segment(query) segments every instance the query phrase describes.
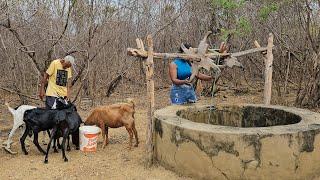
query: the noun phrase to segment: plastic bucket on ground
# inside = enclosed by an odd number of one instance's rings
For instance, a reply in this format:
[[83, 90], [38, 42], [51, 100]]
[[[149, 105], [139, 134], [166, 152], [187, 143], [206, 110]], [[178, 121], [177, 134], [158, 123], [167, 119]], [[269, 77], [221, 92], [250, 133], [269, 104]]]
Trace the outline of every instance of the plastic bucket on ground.
[[86, 152], [96, 152], [97, 147], [98, 135], [99, 135], [101, 131], [99, 127], [93, 126], [81, 126], [79, 129], [80, 149], [81, 151]]

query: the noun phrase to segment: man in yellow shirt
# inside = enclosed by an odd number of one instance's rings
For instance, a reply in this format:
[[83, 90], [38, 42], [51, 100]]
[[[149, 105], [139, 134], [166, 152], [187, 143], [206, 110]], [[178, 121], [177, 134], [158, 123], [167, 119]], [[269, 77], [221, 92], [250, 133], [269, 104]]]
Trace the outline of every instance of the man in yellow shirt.
[[[46, 108], [51, 109], [55, 109], [56, 100], [58, 97], [62, 97], [67, 99], [70, 98], [71, 82], [72, 73], [70, 67], [74, 65], [75, 63], [75, 58], [69, 55], [65, 57], [66, 58], [53, 60], [50, 65], [46, 72], [45, 72], [41, 81], [40, 88], [39, 96], [42, 101], [44, 96], [46, 96], [46, 102], [45, 100]], [[45, 86], [48, 82], [48, 86], [45, 92]]]

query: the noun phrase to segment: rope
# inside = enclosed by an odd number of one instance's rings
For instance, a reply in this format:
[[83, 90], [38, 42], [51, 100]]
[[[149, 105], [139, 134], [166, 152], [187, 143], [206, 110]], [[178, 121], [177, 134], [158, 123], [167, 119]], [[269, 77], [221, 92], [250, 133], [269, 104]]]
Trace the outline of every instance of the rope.
[[[211, 111], [215, 109], [213, 108], [212, 108], [214, 101], [214, 99], [213, 98], [215, 89], [213, 88], [216, 88], [216, 84], [217, 78], [219, 75], [218, 73], [217, 75], [217, 71], [215, 71], [214, 78], [214, 80], [212, 84], [211, 99], [209, 113], [208, 123], [207, 121], [208, 125], [209, 124], [211, 117]], [[219, 64], [220, 59], [220, 55], [219, 55], [217, 60], [217, 64]]]

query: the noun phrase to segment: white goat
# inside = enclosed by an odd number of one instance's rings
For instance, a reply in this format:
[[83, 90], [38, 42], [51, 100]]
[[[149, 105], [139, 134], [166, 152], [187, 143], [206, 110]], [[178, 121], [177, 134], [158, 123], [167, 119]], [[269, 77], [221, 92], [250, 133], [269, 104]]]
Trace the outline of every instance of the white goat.
[[17, 152], [12, 152], [10, 148], [13, 141], [12, 142], [12, 138], [16, 130], [21, 126], [23, 126], [22, 132], [21, 135], [24, 132], [25, 128], [25, 124], [23, 120], [24, 114], [25, 111], [28, 110], [36, 108], [35, 106], [26, 105], [22, 105], [18, 107], [15, 109], [11, 108], [8, 103], [5, 103], [5, 105], [6, 105], [13, 116], [13, 123], [14, 121], [13, 127], [11, 130], [7, 141], [3, 143], [5, 150], [9, 152], [10, 153], [14, 154]]

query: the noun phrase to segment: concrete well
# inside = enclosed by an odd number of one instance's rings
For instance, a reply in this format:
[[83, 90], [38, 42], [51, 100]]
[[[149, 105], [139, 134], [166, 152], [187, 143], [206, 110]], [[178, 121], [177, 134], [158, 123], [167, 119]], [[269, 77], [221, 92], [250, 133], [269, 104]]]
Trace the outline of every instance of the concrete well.
[[209, 106], [195, 106], [169, 106], [155, 112], [155, 158], [165, 167], [181, 174], [201, 179], [311, 179], [320, 175], [320, 115], [311, 111], [297, 108], [277, 106], [251, 105], [226, 105], [220, 106], [215, 109]]

